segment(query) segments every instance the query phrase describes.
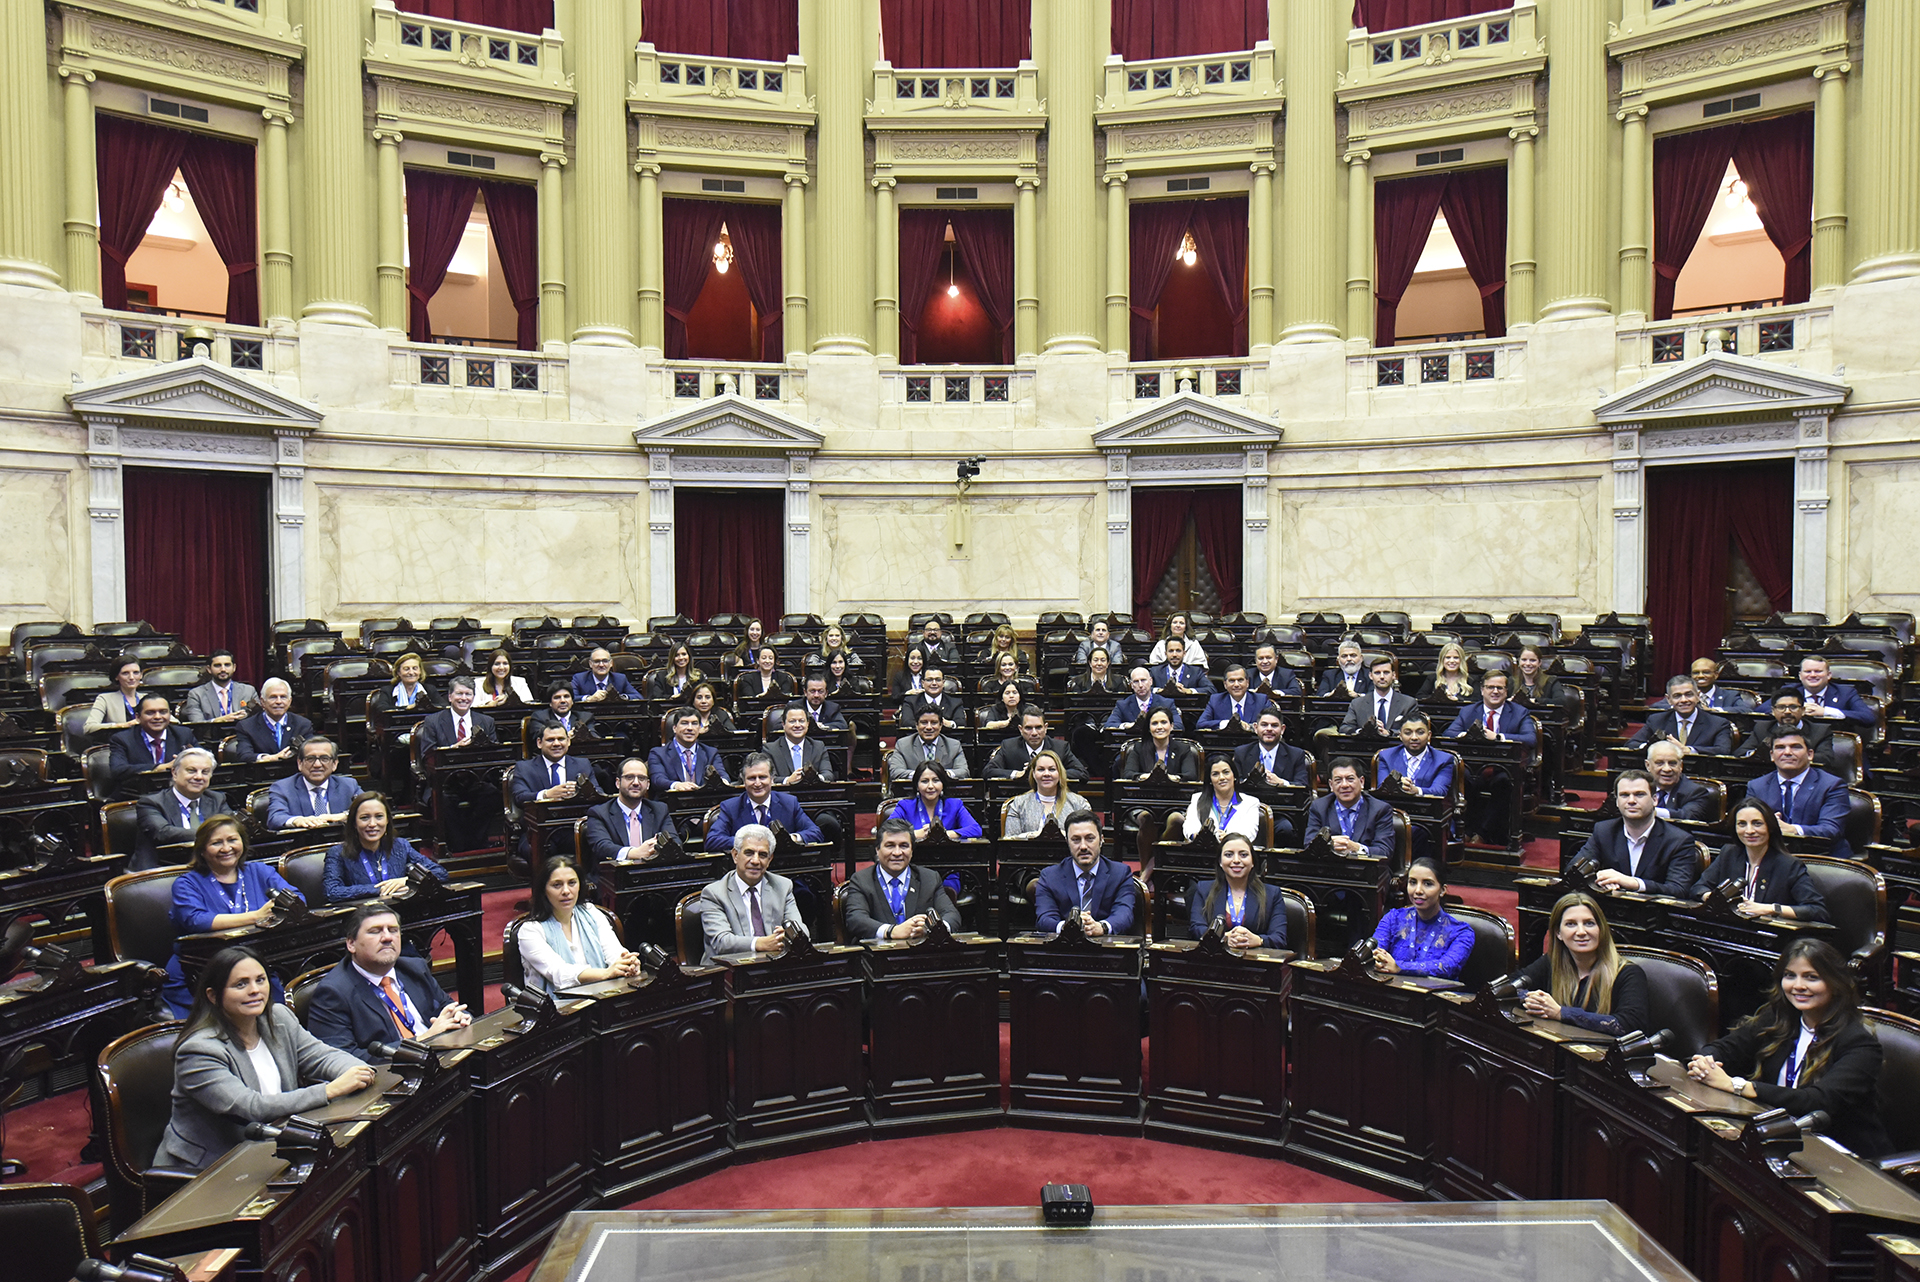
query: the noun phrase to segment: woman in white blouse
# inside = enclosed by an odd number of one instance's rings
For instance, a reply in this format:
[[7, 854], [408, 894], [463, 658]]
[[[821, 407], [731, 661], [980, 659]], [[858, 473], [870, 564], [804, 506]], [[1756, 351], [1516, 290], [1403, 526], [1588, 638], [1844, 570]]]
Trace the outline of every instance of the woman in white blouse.
[[486, 676], [477, 684], [472, 708], [479, 709], [517, 702], [523, 705], [531, 705], [535, 703], [525, 678], [514, 673], [512, 655], [502, 646], [494, 651], [488, 663]]
[[1237, 832], [1257, 844], [1260, 837], [1260, 804], [1259, 799], [1239, 793], [1235, 763], [1232, 757], [1222, 753], [1209, 764], [1210, 791], [1195, 794], [1183, 820], [1184, 838], [1190, 842], [1204, 830], [1210, 830], [1218, 837]]
[[608, 916], [593, 904], [581, 902], [581, 882], [575, 859], [562, 855], [545, 860], [530, 919], [521, 925], [516, 939], [528, 983], [554, 993], [617, 977], [634, 977], [640, 973], [639, 959], [622, 945]]
[[1205, 668], [1208, 662], [1207, 654], [1200, 642], [1189, 634], [1189, 617], [1184, 613], [1175, 613], [1169, 617], [1166, 635], [1156, 642], [1149, 656], [1148, 666], [1157, 666], [1166, 663], [1166, 644], [1169, 639], [1178, 638], [1184, 641], [1184, 664]]

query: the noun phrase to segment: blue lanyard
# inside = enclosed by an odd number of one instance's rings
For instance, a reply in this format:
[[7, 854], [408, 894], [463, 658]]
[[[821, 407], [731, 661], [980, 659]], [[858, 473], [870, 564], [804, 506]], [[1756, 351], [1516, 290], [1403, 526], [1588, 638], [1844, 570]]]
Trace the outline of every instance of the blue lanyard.
[[[1790, 1088], [1796, 1085], [1801, 1065], [1798, 1059], [1799, 1041], [1797, 1035], [1784, 1066], [1784, 1086]], [[1808, 1044], [1809, 1059], [1813, 1048], [1818, 1042], [1818, 1032]]]
[[1246, 907], [1246, 896], [1243, 892], [1236, 904], [1234, 892], [1228, 887], [1225, 894], [1227, 915], [1231, 925], [1237, 927], [1242, 925], [1244, 920]]
[[417, 1033], [419, 1024], [407, 1014], [405, 1010], [396, 1005], [387, 994], [383, 986], [375, 984], [374, 989], [384, 1004], [398, 1019], [406, 1028], [410, 1034]]
[[1213, 808], [1216, 829], [1223, 832], [1227, 830], [1228, 825], [1241, 800], [1236, 790], [1230, 803], [1223, 811], [1217, 796], [1213, 800]]
[[231, 888], [215, 879], [215, 884], [220, 887], [232, 910], [236, 913], [245, 913], [250, 911], [248, 904], [249, 897], [243, 870], [237, 876], [236, 881]]
[[361, 853], [362, 862], [368, 873], [370, 882], [376, 885], [384, 879], [384, 872], [386, 864], [386, 857], [383, 853], [377, 865], [370, 858], [364, 849]]

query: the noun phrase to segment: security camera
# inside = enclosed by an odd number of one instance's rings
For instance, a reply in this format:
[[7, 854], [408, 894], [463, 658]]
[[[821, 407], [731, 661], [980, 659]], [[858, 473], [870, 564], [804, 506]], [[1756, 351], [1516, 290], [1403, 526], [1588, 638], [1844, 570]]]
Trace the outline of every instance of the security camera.
[[963, 485], [968, 483], [980, 474], [982, 464], [986, 461], [985, 456], [977, 456], [959, 461], [956, 465], [957, 481]]

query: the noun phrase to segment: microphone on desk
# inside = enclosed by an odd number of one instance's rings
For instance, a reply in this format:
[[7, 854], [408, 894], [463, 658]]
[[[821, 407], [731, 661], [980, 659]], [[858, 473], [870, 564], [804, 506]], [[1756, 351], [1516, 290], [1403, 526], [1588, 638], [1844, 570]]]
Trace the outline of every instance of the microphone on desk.
[[783, 923], [782, 928], [786, 938], [791, 942], [810, 943], [810, 934], [803, 925], [796, 919], [789, 919]]
[[524, 1022], [519, 1031], [529, 1031], [533, 1021], [549, 1013], [558, 1013], [552, 995], [543, 990], [503, 983], [500, 990], [503, 998], [509, 1006], [521, 1015]]
[[280, 1127], [261, 1122], [253, 1122], [243, 1128], [243, 1138], [250, 1141], [276, 1140], [283, 1131]]
[[420, 1042], [410, 1038], [397, 1043], [375, 1042], [368, 1046], [368, 1052], [380, 1058], [391, 1060], [395, 1067], [423, 1065], [432, 1061], [432, 1052]]
[[657, 972], [665, 968], [670, 961], [670, 957], [663, 948], [656, 944], [643, 942], [634, 950], [643, 968], [649, 971]]
[[1206, 933], [1206, 938], [1219, 939], [1224, 939], [1227, 932], [1227, 917], [1223, 914], [1214, 917], [1210, 924]]
[[145, 1254], [136, 1253], [119, 1265], [92, 1258], [82, 1260], [74, 1267], [74, 1277], [80, 1282], [186, 1282], [186, 1275], [180, 1268], [169, 1261]]

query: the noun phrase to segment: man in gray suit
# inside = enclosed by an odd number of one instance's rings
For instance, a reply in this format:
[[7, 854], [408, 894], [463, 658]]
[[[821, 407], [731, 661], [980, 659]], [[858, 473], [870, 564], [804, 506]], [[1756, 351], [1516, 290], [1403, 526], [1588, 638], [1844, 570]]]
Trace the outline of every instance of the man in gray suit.
[[192, 843], [198, 826], [211, 818], [232, 813], [224, 795], [210, 787], [215, 769], [214, 753], [202, 748], [187, 748], [171, 764], [171, 788], [139, 798], [135, 811], [137, 830], [135, 847], [127, 870], [142, 871], [159, 866], [159, 847]]
[[802, 770], [811, 766], [823, 781], [831, 782], [834, 778], [830, 755], [825, 746], [808, 734], [813, 720], [803, 704], [787, 707], [783, 715], [784, 735], [768, 742], [762, 747], [772, 760], [774, 776], [788, 786], [799, 782]]
[[965, 751], [958, 741], [943, 734], [944, 722], [939, 710], [930, 707], [922, 710], [916, 722], [917, 734], [913, 738], [899, 740], [895, 749], [888, 757], [887, 765], [889, 780], [909, 780], [921, 764], [928, 760], [938, 762], [952, 778], [969, 778]]
[[772, 859], [773, 835], [768, 827], [750, 823], [735, 831], [732, 855], [736, 871], [702, 889], [699, 903], [705, 946], [702, 964], [712, 965], [719, 956], [777, 952], [787, 945], [785, 922], [798, 919], [790, 880], [768, 871]]
[[182, 720], [189, 722], [236, 722], [247, 716], [259, 704], [259, 694], [254, 686], [235, 680], [236, 662], [231, 650], [215, 650], [208, 660], [208, 671], [210, 680], [191, 689], [184, 702]]
[[1355, 735], [1368, 728], [1381, 737], [1396, 737], [1402, 722], [1419, 707], [1417, 701], [1397, 689], [1397, 659], [1383, 655], [1376, 657], [1369, 667], [1369, 676], [1372, 688], [1369, 692], [1355, 697], [1351, 702], [1339, 730], [1342, 735]]

